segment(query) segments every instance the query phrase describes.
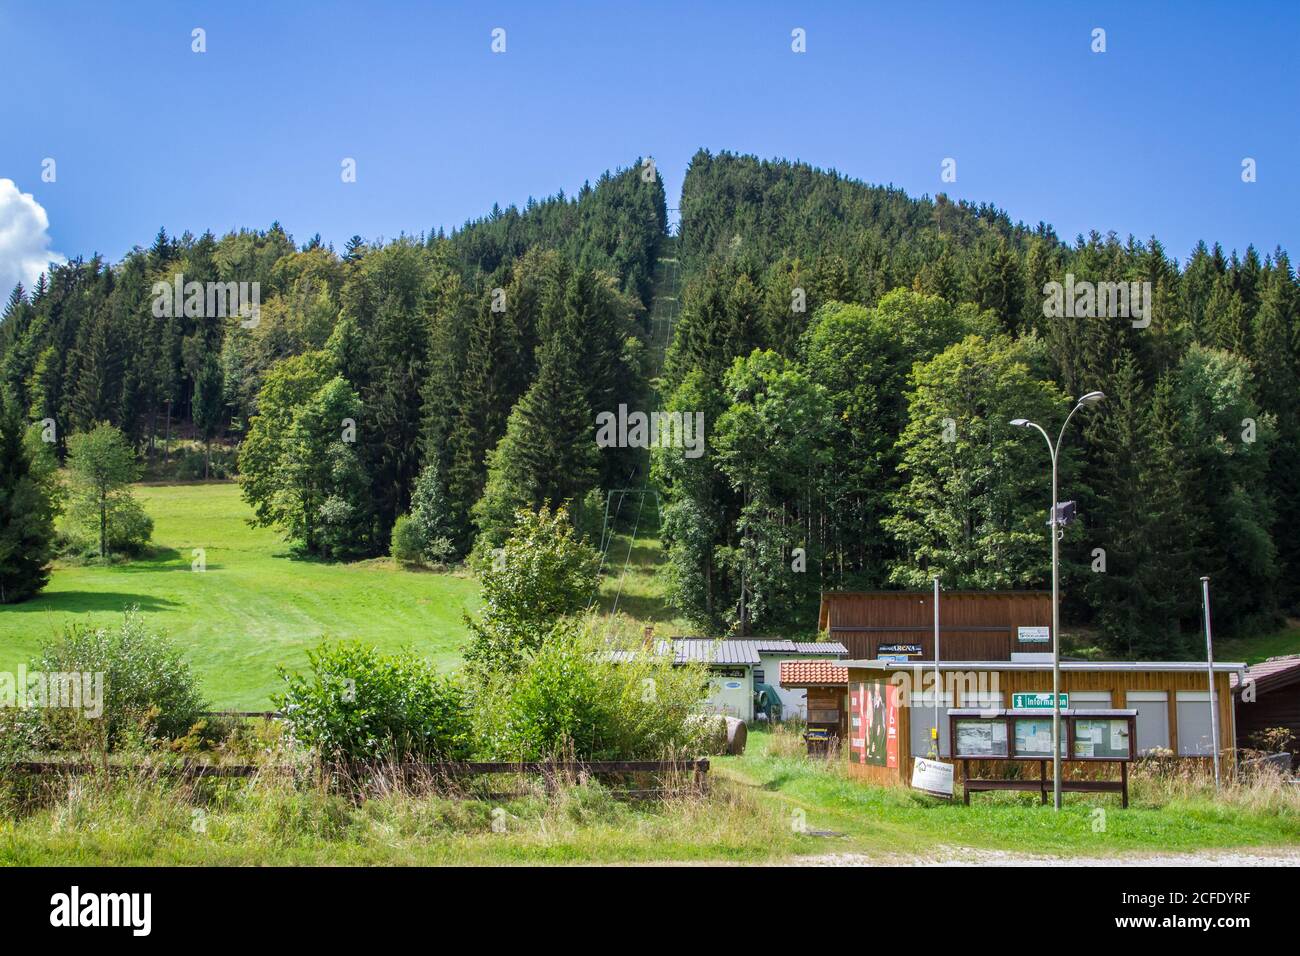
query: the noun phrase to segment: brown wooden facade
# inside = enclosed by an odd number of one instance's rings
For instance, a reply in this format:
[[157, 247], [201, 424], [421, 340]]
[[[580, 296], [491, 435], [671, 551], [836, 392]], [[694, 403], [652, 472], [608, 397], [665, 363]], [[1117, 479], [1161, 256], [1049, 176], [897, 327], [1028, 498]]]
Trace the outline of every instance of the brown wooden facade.
[[[1127, 701], [1127, 692], [1162, 691], [1168, 694], [1168, 725], [1170, 749], [1178, 754], [1177, 691], [1208, 691], [1208, 674], [1203, 670], [1157, 670], [1158, 664], [1150, 670], [1066, 670], [1061, 673], [1061, 692], [1110, 691], [1110, 707], [1120, 709], [1131, 706]], [[993, 668], [980, 669], [988, 676], [985, 685], [991, 692], [996, 687], [997, 697], [983, 701], [972, 693], [967, 693], [962, 681], [948, 682], [946, 670], [944, 693], [952, 689], [952, 707], [987, 707], [1012, 708], [1012, 694], [1052, 691], [1052, 672], [1050, 666], [1041, 669], [997, 670]], [[874, 783], [909, 786], [911, 778], [912, 757], [926, 755], [911, 753], [911, 715], [913, 708], [904, 693], [899, 709], [898, 746], [898, 766], [894, 768], [849, 762], [849, 770], [854, 775]], [[1224, 766], [1231, 769], [1237, 738], [1229, 671], [1218, 671], [1215, 676], [1220, 749]], [[865, 681], [890, 681], [899, 670], [904, 671], [912, 685], [917, 685], [914, 667], [891, 667], [887, 669], [855, 667], [848, 661], [848, 686]], [[1064, 774], [1088, 775], [1096, 772], [1084, 764], [1067, 761], [1063, 765]], [[980, 773], [1002, 774], [1006, 772], [1007, 764], [987, 763]], [[961, 779], [961, 761], [956, 760], [955, 777]], [[1186, 759], [1208, 763], [1208, 758], [1187, 757]], [[927, 688], [914, 686], [917, 693]]]
[[847, 686], [832, 687], [824, 686], [807, 686], [807, 721], [809, 726], [834, 726], [837, 737], [842, 741], [846, 738], [848, 727], [847, 700]]
[[[1300, 658], [1293, 662], [1271, 661], [1252, 666], [1247, 676], [1248, 684], [1235, 686], [1235, 711], [1240, 747], [1257, 748], [1256, 734], [1279, 727], [1288, 729], [1295, 739], [1292, 743], [1293, 767], [1300, 758]], [[1250, 693], [1242, 693], [1248, 686]]]
[[[940, 641], [943, 660], [978, 661], [1011, 660], [1011, 653], [1050, 652], [1050, 642], [1020, 642], [1020, 627], [1049, 627], [1051, 623], [1051, 594], [1044, 591], [951, 591], [940, 595]], [[822, 594], [818, 628], [847, 647], [849, 659], [875, 659], [882, 644], [920, 644], [919, 660], [933, 660], [933, 594], [927, 591], [892, 591], [884, 592], [826, 592]]]

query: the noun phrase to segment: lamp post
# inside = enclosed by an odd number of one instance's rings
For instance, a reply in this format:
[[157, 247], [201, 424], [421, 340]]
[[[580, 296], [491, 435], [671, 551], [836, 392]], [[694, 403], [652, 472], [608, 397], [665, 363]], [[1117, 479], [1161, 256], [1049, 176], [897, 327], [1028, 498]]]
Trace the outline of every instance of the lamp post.
[[1059, 632], [1059, 537], [1061, 533], [1058, 527], [1058, 455], [1066, 428], [1074, 413], [1084, 406], [1097, 404], [1106, 398], [1101, 391], [1094, 391], [1081, 396], [1065, 420], [1054, 444], [1045, 430], [1034, 422], [1021, 418], [1011, 420], [1009, 424], [1019, 427], [1032, 427], [1042, 434], [1048, 446], [1052, 464], [1050, 528], [1051, 533], [1052, 589], [1052, 627], [1051, 631], [1053, 654], [1053, 723], [1052, 742], [1054, 810], [1060, 811], [1062, 802], [1062, 780], [1060, 720], [1060, 655]]
[[934, 749], [934, 759], [941, 760], [941, 751], [939, 734], [940, 720], [939, 715], [942, 686], [940, 670], [940, 613], [939, 609], [940, 593], [940, 578], [936, 575], [933, 579], [933, 605], [934, 671], [935, 680], [934, 693], [934, 727], [932, 733], [932, 745]]
[[1211, 745], [1216, 792], [1220, 789], [1219, 737], [1212, 639], [1209, 587], [1209, 576], [1201, 576], [1202, 588], [1204, 624], [1207, 648], [1211, 729]]

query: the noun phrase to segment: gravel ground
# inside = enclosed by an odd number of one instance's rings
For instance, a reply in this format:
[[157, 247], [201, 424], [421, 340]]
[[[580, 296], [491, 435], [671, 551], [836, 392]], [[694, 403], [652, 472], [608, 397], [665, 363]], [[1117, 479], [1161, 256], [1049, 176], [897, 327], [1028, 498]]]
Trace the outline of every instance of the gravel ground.
[[792, 859], [788, 863], [795, 866], [937, 865], [948, 866], [1032, 866], [1105, 867], [1146, 866], [1163, 867], [1196, 866], [1261, 866], [1300, 867], [1300, 848], [1246, 848], [1177, 853], [1142, 854], [1108, 857], [1057, 857], [1001, 851], [941, 846], [936, 848], [933, 856], [925, 859], [892, 855], [873, 856], [853, 853], [829, 854]]

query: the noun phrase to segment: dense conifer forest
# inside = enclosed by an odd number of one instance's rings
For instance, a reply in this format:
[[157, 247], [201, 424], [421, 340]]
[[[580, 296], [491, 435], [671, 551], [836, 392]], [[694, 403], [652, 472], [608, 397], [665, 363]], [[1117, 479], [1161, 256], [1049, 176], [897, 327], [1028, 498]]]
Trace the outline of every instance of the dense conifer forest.
[[[146, 464], [159, 463], [177, 436], [237, 449], [239, 479], [256, 521], [279, 528], [303, 552], [339, 561], [387, 553], [399, 517], [410, 515], [444, 556], [480, 555], [501, 542], [517, 507], [569, 501], [580, 530], [599, 539], [606, 489], [651, 485], [662, 493], [663, 573], [676, 607], [705, 634], [811, 632], [820, 589], [924, 587], [936, 572], [948, 588], [1033, 588], [1047, 583], [1048, 455], [1039, 435], [1007, 423], [1025, 416], [1055, 433], [1078, 395], [1100, 388], [1108, 400], [1076, 417], [1065, 440], [1061, 495], [1079, 505], [1064, 538], [1066, 617], [1095, 628], [1111, 654], [1152, 657], [1185, 655], [1199, 616], [1199, 575], [1213, 576], [1218, 630], [1243, 634], [1300, 610], [1300, 416], [1300, 290], [1284, 250], [1165, 249], [1157, 240], [1094, 233], [1063, 242], [1047, 224], [1014, 223], [999, 209], [864, 184], [805, 165], [701, 150], [690, 163], [680, 201], [680, 234], [670, 235], [666, 194], [653, 166], [640, 160], [579, 190], [492, 213], [457, 230], [325, 246], [318, 235], [300, 244], [278, 225], [221, 236], [163, 231], [113, 264], [96, 255], [55, 267], [31, 289], [14, 288], [0, 319], [0, 387], [29, 423], [53, 422], [54, 453], [63, 459], [69, 437], [106, 422], [121, 429]], [[705, 414], [705, 451], [597, 447], [596, 416], [620, 407]], [[158, 284], [168, 285], [257, 282], [257, 315], [157, 308]], [[656, 265], [669, 255], [681, 262], [681, 309], [661, 366], [649, 322]], [[1051, 283], [1064, 287], [1065, 308], [1052, 307]], [[1103, 300], [1124, 314], [1091, 317]]]

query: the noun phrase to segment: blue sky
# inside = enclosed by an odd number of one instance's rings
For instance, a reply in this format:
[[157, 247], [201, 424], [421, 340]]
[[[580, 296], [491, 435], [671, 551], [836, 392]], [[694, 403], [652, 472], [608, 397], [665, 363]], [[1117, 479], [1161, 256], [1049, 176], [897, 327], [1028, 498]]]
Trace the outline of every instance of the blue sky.
[[[354, 232], [371, 238], [458, 224], [492, 207], [574, 188], [605, 170], [653, 154], [675, 205], [686, 163], [698, 147], [801, 159], [864, 180], [994, 203], [1025, 222], [1048, 221], [1066, 238], [1091, 229], [1157, 236], [1182, 260], [1199, 237], [1238, 249], [1300, 246], [1295, 50], [1300, 31], [1300, 3], [1114, 3], [514, 3], [134, 2], [128, 4], [0, 2], [0, 57], [6, 90], [0, 101], [0, 172], [46, 211], [50, 249], [68, 256], [98, 251], [114, 260], [156, 232], [266, 226], [278, 218], [300, 243], [318, 231], [338, 248]], [[340, 182], [342, 158], [357, 159], [357, 183]], [[1258, 182], [1241, 182], [1242, 157], [1257, 160]], [[940, 183], [940, 163], [957, 159], [957, 183]], [[1092, 28], [1106, 29], [1107, 53], [1090, 52]], [[190, 52], [194, 27], [207, 30], [207, 53]], [[489, 51], [494, 27], [506, 29], [507, 53]], [[806, 54], [789, 49], [795, 26], [807, 30]], [[40, 181], [45, 157], [57, 160], [57, 181]]]

